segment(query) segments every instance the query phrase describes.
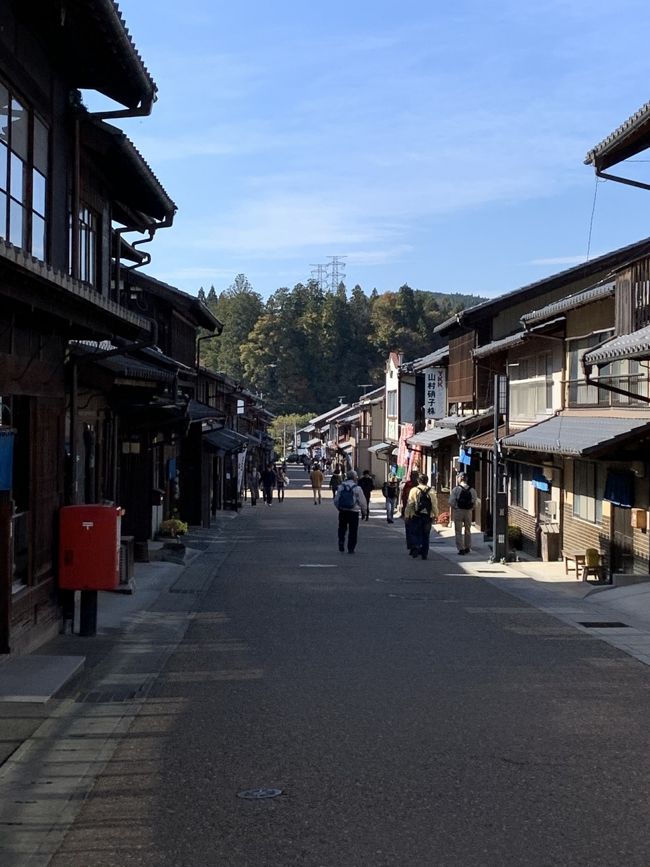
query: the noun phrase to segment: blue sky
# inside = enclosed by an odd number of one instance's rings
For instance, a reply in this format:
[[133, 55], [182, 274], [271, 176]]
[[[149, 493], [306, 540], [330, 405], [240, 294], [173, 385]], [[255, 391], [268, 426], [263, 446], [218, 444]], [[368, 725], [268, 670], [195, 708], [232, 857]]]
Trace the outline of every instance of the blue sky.
[[[242, 271], [262, 296], [309, 278], [314, 264], [345, 256], [347, 286], [359, 283], [366, 292], [395, 290], [405, 282], [418, 289], [498, 295], [586, 260], [595, 188], [593, 168], [583, 165], [584, 154], [649, 99], [647, 35], [650, 29], [650, 5], [644, 0], [606, 4], [569, 0], [440, 3], [435, 0], [292, 2], [215, 3], [211, 0], [120, 0], [119, 4], [136, 45], [160, 90], [151, 117], [121, 122], [179, 208], [173, 228], [159, 231], [151, 247], [150, 273], [191, 293], [211, 285], [221, 291]], [[598, 183], [590, 248], [592, 257], [650, 235], [650, 193], [610, 182]]]

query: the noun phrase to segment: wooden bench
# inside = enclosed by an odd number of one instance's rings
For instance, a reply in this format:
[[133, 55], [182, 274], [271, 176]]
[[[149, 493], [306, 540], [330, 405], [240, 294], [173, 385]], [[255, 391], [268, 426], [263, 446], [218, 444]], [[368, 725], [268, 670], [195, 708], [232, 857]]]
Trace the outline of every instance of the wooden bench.
[[[576, 575], [576, 581], [585, 580], [584, 573], [586, 566], [586, 551], [574, 552], [562, 551], [562, 555], [564, 562], [565, 574], [568, 575], [569, 571], [575, 571]], [[603, 554], [599, 552], [600, 564], [600, 569], [604, 566]], [[568, 564], [573, 563], [573, 568]]]

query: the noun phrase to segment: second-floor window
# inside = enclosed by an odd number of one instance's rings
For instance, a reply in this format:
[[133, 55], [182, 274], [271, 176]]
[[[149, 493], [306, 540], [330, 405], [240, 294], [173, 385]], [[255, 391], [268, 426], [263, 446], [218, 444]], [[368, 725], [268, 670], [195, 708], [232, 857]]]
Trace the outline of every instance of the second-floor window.
[[553, 405], [552, 352], [542, 352], [533, 357], [523, 358], [509, 366], [510, 382], [510, 418], [534, 419], [541, 415], [547, 415], [553, 411]]
[[97, 264], [98, 260], [98, 227], [99, 219], [96, 213], [90, 208], [86, 206], [81, 206], [79, 214], [79, 252], [80, 262], [79, 279], [94, 286], [97, 282], [98, 270]]
[[[588, 336], [567, 341], [568, 345], [568, 405], [606, 405], [610, 400], [607, 392], [585, 382], [585, 377], [582, 365], [582, 359], [585, 353], [591, 348], [612, 336], [613, 330], [594, 333]], [[608, 366], [601, 369], [600, 376], [607, 377], [610, 372]]]
[[22, 99], [0, 82], [0, 236], [15, 246], [25, 250], [37, 259], [46, 260], [47, 220], [46, 212], [49, 151], [49, 130]]
[[397, 390], [387, 391], [386, 399], [387, 411], [387, 416], [392, 417], [397, 417]]

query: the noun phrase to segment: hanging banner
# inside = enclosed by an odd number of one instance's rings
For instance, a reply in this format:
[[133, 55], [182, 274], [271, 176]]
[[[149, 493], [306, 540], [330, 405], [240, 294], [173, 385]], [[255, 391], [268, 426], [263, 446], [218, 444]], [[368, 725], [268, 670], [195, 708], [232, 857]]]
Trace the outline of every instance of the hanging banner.
[[245, 480], [245, 467], [246, 461], [247, 449], [243, 449], [237, 456], [238, 468], [238, 487], [240, 496], [244, 488]]
[[424, 370], [425, 380], [425, 419], [437, 419], [445, 417], [447, 405], [446, 370], [444, 367], [432, 367]]

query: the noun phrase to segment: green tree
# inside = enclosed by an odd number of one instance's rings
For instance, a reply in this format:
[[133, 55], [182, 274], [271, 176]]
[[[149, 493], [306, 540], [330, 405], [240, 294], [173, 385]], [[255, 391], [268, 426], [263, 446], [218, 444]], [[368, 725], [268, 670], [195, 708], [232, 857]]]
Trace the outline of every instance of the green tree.
[[223, 372], [237, 380], [245, 380], [245, 373], [241, 355], [241, 348], [246, 342], [250, 333], [258, 320], [264, 308], [261, 296], [255, 292], [244, 274], [239, 274], [228, 289], [208, 301], [208, 306], [223, 325], [223, 330], [221, 336], [203, 344], [205, 348], [202, 352], [203, 362], [214, 370]]

